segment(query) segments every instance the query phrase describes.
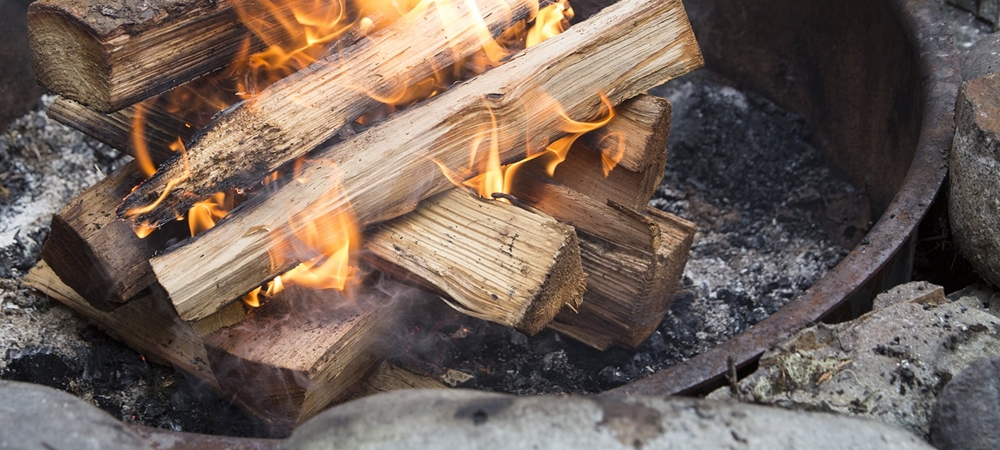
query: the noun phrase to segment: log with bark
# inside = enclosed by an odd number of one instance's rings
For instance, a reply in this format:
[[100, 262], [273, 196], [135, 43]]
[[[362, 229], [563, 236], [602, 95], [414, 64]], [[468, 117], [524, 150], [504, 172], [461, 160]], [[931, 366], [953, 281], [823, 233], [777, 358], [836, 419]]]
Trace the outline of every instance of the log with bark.
[[[32, 62], [37, 81], [50, 90], [102, 112], [113, 112], [201, 76], [225, 67], [236, 60], [239, 54], [263, 49], [264, 45], [239, 19], [235, 5], [242, 0], [150, 0], [140, 3], [117, 0], [40, 0], [30, 5], [28, 13], [29, 43], [32, 53]], [[323, 2], [294, 0], [280, 4], [271, 2], [275, 9], [267, 12], [249, 1], [243, 6], [258, 15], [261, 22], [273, 22], [277, 16], [289, 17], [293, 8], [308, 14], [329, 6]], [[356, 31], [345, 33], [343, 45], [361, 39], [361, 34]], [[283, 36], [275, 36], [280, 43]]]
[[[217, 192], [233, 188], [248, 189], [260, 183], [264, 176], [334, 137], [341, 128], [381, 104], [378, 100], [394, 96], [413, 84], [432, 77], [436, 71], [483, 49], [483, 33], [494, 36], [530, 15], [532, 0], [477, 0], [473, 2], [423, 3], [392, 25], [349, 48], [321, 60], [265, 89], [255, 97], [228, 108], [220, 118], [203, 129], [187, 147], [187, 155], [179, 155], [162, 165], [154, 176], [143, 184], [122, 211], [143, 206], [150, 193], [173, 190], [172, 194], [163, 199], [157, 211], [186, 211], [192, 204]], [[167, 217], [150, 214], [142, 219], [162, 224]]]
[[[356, 136], [313, 155], [314, 162], [305, 165], [298, 182], [284, 186], [269, 197], [247, 203], [217, 227], [150, 261], [160, 283], [169, 293], [182, 318], [191, 319], [209, 315], [227, 302], [217, 300], [239, 297], [287, 268], [271, 266], [269, 255], [275, 238], [286, 239], [295, 233], [288, 223], [291, 216], [307, 221], [350, 207], [362, 228], [413, 211], [418, 202], [452, 186], [437, 164], [461, 168], [468, 162], [467, 145], [480, 126], [494, 118], [502, 125], [495, 133], [503, 162], [523, 157], [526, 148], [540, 148], [566, 132], [559, 128], [565, 122], [558, 110], [578, 120], [596, 115], [603, 104], [597, 93], [604, 92], [613, 105], [702, 65], [702, 59], [680, 1], [673, 0], [651, 4], [637, 0], [624, 0], [562, 34], [515, 55], [498, 70], [492, 70], [402, 113]], [[127, 199], [120, 212], [148, 204], [164, 192], [142, 187]], [[168, 205], [137, 216], [157, 222], [172, 216]], [[342, 190], [343, 196], [329, 196], [331, 190]], [[533, 131], [523, 140], [528, 123]], [[480, 164], [472, 164], [470, 172], [475, 173]], [[166, 196], [178, 197], [183, 190]]]

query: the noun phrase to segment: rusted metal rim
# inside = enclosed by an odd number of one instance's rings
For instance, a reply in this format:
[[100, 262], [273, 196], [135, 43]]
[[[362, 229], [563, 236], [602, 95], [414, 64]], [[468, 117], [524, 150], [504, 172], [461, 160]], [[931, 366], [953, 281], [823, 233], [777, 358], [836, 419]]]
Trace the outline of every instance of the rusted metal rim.
[[954, 109], [960, 82], [959, 67], [953, 48], [935, 7], [925, 0], [886, 0], [893, 9], [907, 36], [917, 52], [923, 100], [923, 111], [917, 148], [901, 188], [861, 244], [806, 292], [764, 320], [738, 336], [696, 357], [625, 386], [607, 392], [602, 395], [696, 395], [719, 387], [724, 383], [730, 357], [740, 369], [752, 368], [764, 351], [801, 329], [832, 318], [853, 304], [854, 316], [865, 310], [857, 305], [860, 301], [870, 306], [873, 296], [908, 277], [917, 227], [936, 196], [946, 176], [948, 159], [954, 132]]

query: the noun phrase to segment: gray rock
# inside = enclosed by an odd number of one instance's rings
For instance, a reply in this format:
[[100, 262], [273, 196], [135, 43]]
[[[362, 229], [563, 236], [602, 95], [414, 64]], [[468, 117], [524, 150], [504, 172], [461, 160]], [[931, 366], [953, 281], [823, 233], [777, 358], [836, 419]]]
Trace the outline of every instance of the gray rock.
[[931, 440], [937, 448], [955, 450], [991, 450], [1000, 449], [1000, 358], [984, 358], [973, 363], [945, 386], [936, 406], [931, 428]]
[[959, 96], [956, 115], [956, 131], [951, 158], [949, 205], [949, 217], [957, 247], [983, 278], [995, 285], [1000, 285], [1000, 206], [1000, 73], [965, 81]]
[[0, 381], [0, 449], [150, 449], [141, 439], [121, 422], [99, 409], [74, 396], [51, 388], [27, 383]]
[[[834, 325], [821, 324], [801, 331], [762, 356], [758, 370], [740, 382], [738, 395], [741, 399], [799, 410], [826, 411], [867, 417], [905, 428], [920, 436], [928, 436], [930, 419], [936, 399], [945, 385], [972, 361], [1000, 353], [1000, 319], [984, 309], [994, 292], [988, 289], [968, 289], [952, 300], [940, 295], [941, 291], [924, 283], [910, 283], [881, 296], [875, 303], [885, 306], [852, 321]], [[712, 393], [708, 398], [725, 400], [734, 397], [726, 387]], [[905, 292], [910, 292], [911, 298], [906, 300], [899, 298]]]
[[506, 448], [581, 449], [681, 448], [686, 449], [770, 449], [793, 448], [830, 449], [931, 449], [929, 445], [905, 431], [871, 421], [820, 413], [793, 412], [753, 405], [731, 404], [695, 399], [638, 397], [618, 398], [590, 397], [520, 397], [466, 390], [427, 390], [423, 391], [397, 391], [355, 401], [325, 412], [300, 426], [284, 444], [285, 449], [373, 448], [426, 449], [452, 448], [465, 450]]

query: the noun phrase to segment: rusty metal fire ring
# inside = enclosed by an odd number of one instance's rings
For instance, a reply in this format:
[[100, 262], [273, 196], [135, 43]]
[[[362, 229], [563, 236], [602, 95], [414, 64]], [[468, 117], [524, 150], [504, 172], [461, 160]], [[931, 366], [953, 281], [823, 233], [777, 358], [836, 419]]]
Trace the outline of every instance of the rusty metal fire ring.
[[[738, 336], [694, 358], [602, 395], [644, 394], [649, 395], [700, 394], [723, 384], [731, 358], [742, 371], [750, 370], [765, 350], [797, 331], [818, 322], [843, 320], [867, 311], [875, 294], [906, 280], [910, 272], [917, 229], [944, 181], [954, 129], [954, 105], [960, 83], [958, 64], [934, 3], [929, 0], [833, 0], [806, 2], [799, 0], [689, 0], [685, 1], [709, 67], [749, 89], [760, 92], [787, 109], [801, 114], [814, 130], [833, 167], [870, 195], [876, 222], [860, 245], [806, 292], [763, 321]], [[172, 432], [145, 427], [133, 428], [155, 448], [226, 448], [267, 449], [279, 447], [281, 440], [235, 438]]]

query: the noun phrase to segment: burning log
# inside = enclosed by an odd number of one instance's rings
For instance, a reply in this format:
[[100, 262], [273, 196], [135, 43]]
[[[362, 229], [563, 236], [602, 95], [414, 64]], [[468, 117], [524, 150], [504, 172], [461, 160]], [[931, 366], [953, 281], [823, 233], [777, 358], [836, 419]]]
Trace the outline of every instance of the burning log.
[[[351, 208], [362, 227], [402, 215], [414, 209], [418, 202], [452, 186], [436, 163], [454, 168], [466, 164], [465, 146], [479, 125], [495, 120], [503, 125], [494, 131], [501, 161], [523, 157], [526, 148], [539, 148], [564, 133], [565, 118], [557, 113], [559, 106], [568, 118], [592, 115], [602, 106], [595, 94], [603, 91], [614, 105], [667, 80], [701, 66], [703, 61], [680, 2], [673, 0], [651, 4], [637, 0], [623, 0], [570, 30], [511, 58], [500, 70], [492, 70], [406, 111], [350, 139], [314, 155], [315, 162], [305, 165], [298, 182], [286, 185], [267, 198], [249, 203], [211, 230], [150, 261], [161, 285], [168, 291], [181, 317], [191, 320], [207, 316], [223, 305], [217, 299], [239, 297], [288, 267], [272, 267], [269, 255], [274, 239], [285, 240], [296, 232], [288, 223], [290, 214], [304, 222]], [[120, 212], [144, 206], [163, 195], [178, 197], [146, 186], [130, 196]], [[137, 215], [137, 219], [160, 222], [173, 217], [169, 208], [159, 207]], [[346, 195], [337, 197], [327, 195], [333, 189], [341, 189]], [[533, 128], [527, 143], [523, 141], [528, 124]]]
[[[532, 8], [530, 0], [478, 0], [474, 2], [422, 3], [394, 24], [342, 52], [330, 56], [264, 89], [258, 96], [235, 105], [199, 133], [189, 147], [185, 156], [179, 155], [162, 165], [123, 209], [142, 207], [149, 193], [171, 191], [175, 193], [163, 199], [158, 211], [186, 211], [193, 203], [230, 188], [248, 189], [259, 183], [269, 173], [320, 145], [337, 134], [338, 130], [382, 103], [401, 103], [407, 86], [434, 76], [436, 71], [483, 49], [484, 39], [491, 39], [510, 26], [527, 17]], [[497, 44], [485, 43], [491, 59], [499, 59]], [[167, 217], [160, 215], [151, 221], [160, 224]]]
[[383, 224], [365, 235], [364, 248], [373, 255], [369, 260], [374, 265], [402, 279], [415, 278], [419, 284], [444, 294], [449, 304], [468, 315], [512, 327], [532, 336], [547, 325], [565, 304], [578, 308], [584, 292], [584, 276], [580, 261], [580, 248], [573, 228], [547, 217], [505, 203], [481, 200], [461, 190], [454, 189], [424, 201], [415, 211]]
[[394, 322], [393, 313], [400, 308], [392, 308], [387, 299], [353, 303], [314, 294], [302, 293], [291, 300], [287, 294], [296, 290], [292, 289], [253, 310], [239, 325], [226, 328], [204, 338], [210, 365], [221, 387], [249, 407], [250, 412], [278, 431], [287, 430], [311, 417], [333, 402], [346, 399], [358, 384], [377, 367], [385, 353], [382, 341]]
[[[237, 55], [262, 49], [264, 45], [239, 19], [235, 5], [239, 1], [189, 0], [147, 0], [139, 7], [123, 1], [75, 0], [41, 0], [30, 5], [28, 13], [29, 43], [31, 47], [33, 67], [38, 83], [53, 91], [102, 112], [112, 112], [224, 67], [237, 59]], [[308, 13], [327, 6], [322, 2], [295, 1], [271, 11], [261, 12], [260, 21], [273, 22], [278, 15], [289, 16], [292, 8]]]
[[[556, 181], [580, 193], [601, 201], [610, 201], [643, 212], [663, 177], [667, 156], [666, 146], [670, 127], [670, 103], [666, 99], [647, 95], [639, 95], [616, 108], [614, 118], [605, 126], [584, 135], [574, 144], [567, 157], [556, 169], [552, 177]], [[617, 159], [617, 166], [611, 167]]]

